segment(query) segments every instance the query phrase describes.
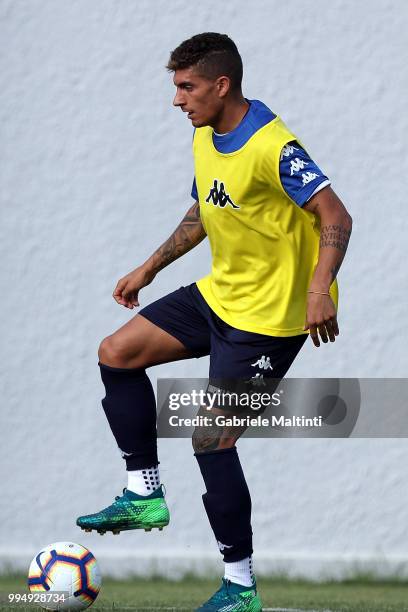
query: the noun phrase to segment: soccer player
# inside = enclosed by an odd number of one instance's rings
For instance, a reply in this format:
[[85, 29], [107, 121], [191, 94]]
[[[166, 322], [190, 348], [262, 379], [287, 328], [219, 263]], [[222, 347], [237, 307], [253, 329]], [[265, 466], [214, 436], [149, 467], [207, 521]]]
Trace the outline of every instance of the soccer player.
[[[185, 113], [195, 129], [193, 143], [195, 170], [192, 192], [194, 203], [172, 235], [146, 262], [119, 280], [112, 295], [119, 305], [132, 309], [139, 306], [139, 291], [153, 281], [158, 272], [208, 237], [213, 262], [210, 274], [191, 285], [180, 288], [149, 305], [117, 331], [102, 341], [99, 351], [99, 364], [106, 394], [101, 403], [127, 466], [128, 486], [109, 508], [77, 519], [77, 524], [85, 530], [109, 531], [161, 528], [169, 523], [169, 514], [160, 480], [157, 450], [155, 397], [145, 368], [166, 362], [210, 355], [210, 379], [241, 379], [257, 384], [268, 378], [280, 379], [285, 375], [309, 334], [315, 346], [334, 341], [339, 332], [337, 320], [337, 274], [345, 254], [351, 230], [351, 217], [330, 186], [330, 182], [294, 134], [262, 101], [245, 99], [242, 92], [242, 61], [235, 43], [226, 35], [204, 32], [185, 41], [171, 53], [167, 69], [172, 72], [176, 93], [173, 104]], [[203, 611], [257, 611], [262, 609], [252, 569], [251, 499], [235, 446], [240, 431], [218, 429], [210, 435], [205, 427], [196, 427], [193, 438], [194, 452], [205, 483], [204, 506], [226, 567], [220, 588], [199, 610]]]

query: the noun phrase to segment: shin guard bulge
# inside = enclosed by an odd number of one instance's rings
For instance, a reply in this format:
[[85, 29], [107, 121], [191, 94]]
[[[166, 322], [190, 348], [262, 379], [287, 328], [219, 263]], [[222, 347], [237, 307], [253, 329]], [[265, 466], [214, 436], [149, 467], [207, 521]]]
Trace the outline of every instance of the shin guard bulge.
[[99, 363], [103, 383], [105, 387], [106, 395], [102, 401], [102, 405], [118, 446], [126, 462], [127, 470], [136, 470], [149, 468], [158, 464], [157, 450], [156, 405], [153, 389], [150, 381], [144, 369], [133, 369], [115, 368]]
[[225, 562], [236, 562], [252, 555], [251, 500], [248, 488], [239, 459], [236, 447], [215, 451], [195, 453], [201, 471], [207, 491], [202, 497], [205, 509], [220, 550], [224, 557]]

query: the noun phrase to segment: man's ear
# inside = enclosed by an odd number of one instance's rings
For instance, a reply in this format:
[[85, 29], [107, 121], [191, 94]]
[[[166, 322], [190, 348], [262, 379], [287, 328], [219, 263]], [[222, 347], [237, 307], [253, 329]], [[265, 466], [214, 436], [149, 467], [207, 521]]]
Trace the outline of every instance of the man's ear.
[[229, 77], [225, 76], [221, 76], [217, 78], [216, 82], [216, 86], [218, 93], [219, 97], [223, 98], [227, 95], [231, 88], [231, 83]]

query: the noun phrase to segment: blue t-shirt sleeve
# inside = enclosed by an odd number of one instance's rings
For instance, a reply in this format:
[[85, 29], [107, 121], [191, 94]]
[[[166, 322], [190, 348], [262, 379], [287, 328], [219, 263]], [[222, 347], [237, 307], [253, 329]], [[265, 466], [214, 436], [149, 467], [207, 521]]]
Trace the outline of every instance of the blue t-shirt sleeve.
[[198, 193], [197, 191], [196, 180], [194, 176], [192, 187], [191, 193], [191, 197], [196, 201], [198, 201]]
[[328, 177], [324, 174], [303, 148], [299, 145], [297, 141], [292, 141], [284, 146], [281, 152], [280, 159], [280, 177], [282, 185], [286, 193], [295, 203], [301, 207], [308, 201], [318, 186], [324, 183], [330, 184]]

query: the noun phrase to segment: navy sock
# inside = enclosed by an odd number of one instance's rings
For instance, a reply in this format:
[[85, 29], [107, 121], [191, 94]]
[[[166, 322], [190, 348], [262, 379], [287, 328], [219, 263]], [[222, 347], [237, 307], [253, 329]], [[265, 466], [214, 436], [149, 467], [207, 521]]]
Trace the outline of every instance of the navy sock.
[[224, 562], [233, 562], [249, 557], [252, 553], [251, 500], [248, 488], [239, 459], [236, 447], [232, 448], [194, 454], [198, 462], [207, 491], [202, 497], [205, 509], [220, 550], [224, 557]]
[[156, 415], [156, 404], [152, 385], [144, 369], [131, 369], [115, 368], [99, 363], [103, 383], [105, 387], [106, 395], [101, 402], [110, 426], [122, 455], [126, 461], [127, 470], [137, 470], [151, 467], [158, 464], [157, 447]]

